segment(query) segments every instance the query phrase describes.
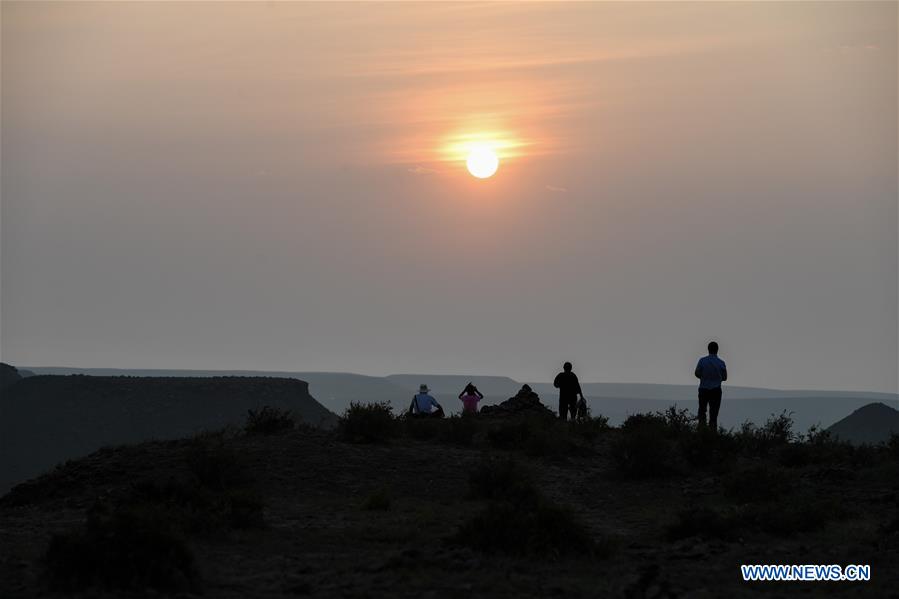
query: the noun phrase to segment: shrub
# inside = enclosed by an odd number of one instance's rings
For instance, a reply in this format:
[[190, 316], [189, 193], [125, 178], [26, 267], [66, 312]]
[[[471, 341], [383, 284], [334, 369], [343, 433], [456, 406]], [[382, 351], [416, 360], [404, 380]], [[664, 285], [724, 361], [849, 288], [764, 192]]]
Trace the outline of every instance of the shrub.
[[477, 429], [477, 416], [464, 414], [463, 415], [451, 417], [444, 422], [443, 430], [441, 436], [441, 440], [448, 443], [457, 445], [466, 446], [472, 445]]
[[627, 433], [635, 431], [651, 431], [662, 434], [667, 435], [668, 429], [666, 418], [662, 413], [639, 413], [630, 415], [626, 418], [621, 427], [622, 431]]
[[250, 488], [237, 488], [213, 491], [196, 483], [182, 483], [173, 479], [162, 483], [151, 481], [142, 481], [133, 487], [130, 494], [120, 501], [119, 509], [139, 509], [150, 510], [157, 509], [166, 514], [166, 518], [173, 529], [187, 533], [203, 533], [216, 531], [225, 528], [243, 528], [260, 527], [264, 525], [262, 499]]
[[806, 434], [800, 436], [800, 440], [812, 446], [820, 446], [834, 444], [836, 440], [830, 431], [826, 429], [822, 429], [819, 425], [812, 425], [808, 430]]
[[470, 499], [502, 500], [509, 501], [517, 504], [534, 502], [539, 494], [528, 471], [515, 461], [511, 459], [503, 460], [486, 460], [477, 465], [471, 472], [469, 476]]
[[632, 425], [627, 428], [623, 427], [622, 434], [611, 442], [610, 453], [616, 472], [624, 478], [648, 478], [664, 475], [672, 470], [671, 457], [671, 443], [662, 433], [657, 423], [652, 420], [646, 420], [638, 425]]
[[733, 501], [741, 503], [749, 503], [773, 501], [788, 493], [793, 488], [792, 479], [787, 473], [780, 469], [767, 466], [754, 466], [725, 476], [722, 482], [723, 489], [726, 496]]
[[794, 496], [778, 502], [769, 502], [757, 504], [749, 507], [744, 514], [744, 524], [748, 527], [780, 536], [787, 536], [797, 533], [823, 529], [827, 523], [843, 514], [843, 509], [835, 500], [808, 495], [800, 498]]
[[97, 586], [112, 589], [142, 590], [150, 588], [162, 591], [198, 591], [200, 582], [193, 555], [183, 538], [173, 531], [164, 512], [157, 510], [128, 509], [118, 511], [109, 516], [91, 515], [83, 528], [53, 536], [45, 556], [51, 587], [64, 591], [75, 591]]
[[572, 428], [575, 434], [580, 436], [588, 442], [592, 443], [602, 433], [609, 429], [608, 418], [602, 415], [598, 415], [580, 421], [576, 421], [572, 424]]
[[770, 452], [772, 448], [781, 447], [790, 442], [796, 441], [798, 436], [792, 431], [793, 422], [790, 414], [785, 411], [778, 415], [771, 415], [764, 425], [760, 427], [751, 422], [744, 422], [736, 436], [743, 450], [750, 455], [765, 455]]
[[692, 468], [707, 469], [718, 472], [730, 470], [739, 452], [739, 446], [734, 436], [724, 431], [715, 432], [708, 428], [697, 428], [689, 433], [683, 434], [678, 440], [681, 455]]
[[536, 501], [518, 504], [507, 501], [493, 501], [481, 512], [462, 524], [453, 539], [457, 543], [488, 553], [499, 553], [518, 556], [527, 555], [545, 557], [577, 554], [605, 555], [610, 552], [611, 547], [608, 541], [597, 543], [582, 524], [576, 520], [570, 510], [559, 506], [541, 497]]
[[676, 405], [671, 405], [664, 412], [658, 413], [664, 418], [665, 424], [670, 434], [675, 435], [679, 435], [693, 431], [697, 428], [697, 419], [691, 415], [688, 409], [677, 410]]
[[568, 434], [566, 427], [559, 427], [556, 420], [543, 417], [526, 418], [510, 420], [488, 430], [487, 435], [488, 442], [494, 447], [501, 449], [511, 449], [524, 451], [528, 456], [561, 456], [570, 454], [576, 447]]
[[404, 435], [420, 441], [434, 441], [440, 436], [443, 423], [442, 419], [417, 417], [403, 418], [397, 423], [401, 425]]
[[890, 437], [884, 444], [887, 454], [894, 459], [899, 459], [899, 433], [891, 433]]
[[381, 488], [370, 494], [363, 504], [363, 509], [370, 511], [387, 511], [391, 509], [391, 495], [388, 489], [384, 488]]
[[706, 506], [695, 506], [679, 512], [675, 520], [667, 529], [667, 536], [669, 540], [675, 540], [697, 536], [707, 539], [734, 540], [738, 537], [740, 521], [736, 514], [721, 512]]
[[189, 451], [187, 459], [189, 469], [199, 484], [209, 489], [219, 491], [247, 485], [252, 480], [246, 467], [235, 451], [231, 447], [220, 442], [218, 443], [197, 443]]
[[296, 423], [294, 415], [290, 411], [273, 408], [269, 406], [264, 406], [260, 411], [249, 410], [245, 427], [246, 433], [267, 435], [293, 429]]
[[513, 459], [484, 461], [472, 470], [469, 480], [471, 498], [489, 500], [486, 508], [461, 525], [452, 541], [488, 553], [501, 553], [512, 555], [554, 556], [576, 554], [607, 555], [611, 550], [611, 544], [605, 539], [598, 542], [592, 538], [588, 530], [577, 520], [569, 509], [558, 505], [543, 497], [534, 484], [531, 475]]
[[264, 512], [264, 503], [262, 499], [256, 492], [249, 489], [231, 490], [226, 497], [228, 512], [228, 521], [231, 527], [237, 529], [260, 528], [265, 527]]
[[389, 402], [380, 402], [367, 404], [351, 403], [350, 407], [346, 410], [338, 425], [340, 434], [347, 441], [357, 443], [384, 443], [395, 437], [398, 432], [397, 422], [393, 415]]

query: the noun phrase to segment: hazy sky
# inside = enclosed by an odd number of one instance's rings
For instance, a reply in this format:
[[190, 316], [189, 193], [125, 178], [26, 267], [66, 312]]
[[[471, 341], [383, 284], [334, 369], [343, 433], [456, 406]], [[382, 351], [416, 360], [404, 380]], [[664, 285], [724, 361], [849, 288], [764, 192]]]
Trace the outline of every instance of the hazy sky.
[[[567, 358], [584, 380], [691, 383], [693, 366], [709, 338], [719, 339], [734, 385], [897, 391], [897, 3], [625, 3], [603, 4], [20, 3], [2, 2], [2, 288], [0, 358], [13, 364], [40, 366], [255, 369], [504, 374], [531, 381], [550, 378]], [[496, 144], [501, 166], [492, 179], [476, 180], [466, 172], [458, 143], [475, 138]]]

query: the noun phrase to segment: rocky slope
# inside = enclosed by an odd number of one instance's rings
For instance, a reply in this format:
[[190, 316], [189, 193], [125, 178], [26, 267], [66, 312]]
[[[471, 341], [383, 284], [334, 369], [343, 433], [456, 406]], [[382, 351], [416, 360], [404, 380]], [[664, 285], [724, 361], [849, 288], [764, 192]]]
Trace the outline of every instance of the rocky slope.
[[[688, 466], [648, 472], [623, 469], [620, 451], [631, 440], [653, 443], [636, 428], [606, 430], [599, 426], [495, 422], [482, 418], [472, 425], [458, 421], [405, 423], [406, 431], [381, 444], [359, 445], [343, 442], [338, 433], [303, 429], [267, 436], [213, 436], [108, 449], [72, 463], [14, 490], [0, 501], [0, 597], [45, 597], [53, 579], [47, 565], [76, 556], [44, 560], [54, 534], [82, 530], [87, 519], [132, 505], [138, 495], [172, 519], [198, 519], [190, 493], [147, 493], [182, 480], [187, 490], [209, 482], [210, 463], [225, 464], [236, 482], [211, 484], [204, 493], [217, 497], [232, 493], [231, 484], [251, 487], [261, 507], [261, 523], [246, 518], [217, 526], [185, 526], [186, 550], [195, 557], [189, 572], [166, 581], [185, 592], [223, 598], [310, 596], [325, 597], [706, 597], [809, 596], [894, 597], [894, 574], [899, 566], [899, 458], [885, 449], [861, 454], [834, 445], [833, 454], [809, 447], [771, 446], [762, 454], [749, 441], [732, 460], [709, 464], [686, 450], [699, 439], [690, 434], [672, 442], [659, 457], [666, 462], [676, 451], [692, 457]], [[485, 500], [484, 492], [501, 494], [525, 484], [514, 478], [475, 488], [472, 472], [507, 458], [516, 460], [548, 504], [568, 507], [537, 512], [554, 516], [544, 521], [524, 518], [522, 527], [534, 533], [521, 551], [498, 538], [493, 550], [482, 549], [464, 534], [487, 506], [503, 516], [482, 524], [501, 526], [513, 499]], [[743, 563], [872, 564], [873, 580], [867, 583], [742, 583], [738, 568]], [[570, 547], [601, 547], [596, 551], [566, 551], [567, 536], [556, 540], [551, 531], [555, 527], [588, 535]], [[73, 592], [84, 597], [140, 597], [148, 592], [99, 589]], [[713, 444], [708, 454], [717, 456], [726, 446]], [[88, 547], [112, 542], [107, 534]], [[144, 542], [140, 536], [129, 539], [129, 548]], [[671, 432], [661, 428], [655, 439]]]

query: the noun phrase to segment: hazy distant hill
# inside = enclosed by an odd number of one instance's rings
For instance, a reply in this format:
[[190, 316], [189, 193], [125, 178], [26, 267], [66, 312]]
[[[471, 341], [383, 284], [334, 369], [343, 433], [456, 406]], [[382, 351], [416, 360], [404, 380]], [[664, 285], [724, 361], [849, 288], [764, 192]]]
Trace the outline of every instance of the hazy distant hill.
[[899, 434], [899, 410], [882, 403], [872, 403], [859, 408], [827, 429], [840, 439], [857, 444], [875, 444], [889, 440], [891, 433]]
[[[457, 395], [469, 380], [473, 381], [486, 396], [481, 405], [496, 404], [515, 394], [522, 383], [507, 377], [493, 376], [413, 374], [396, 374], [383, 377], [367, 376], [350, 373], [182, 370], [136, 370], [53, 368], [30, 368], [38, 374], [87, 374], [153, 376], [274, 376], [300, 379], [309, 382], [309, 393], [333, 413], [341, 414], [351, 402], [390, 401], [397, 412], [406, 409], [420, 383], [427, 383], [433, 390], [433, 394], [449, 413], [457, 413], [461, 408]], [[899, 400], [895, 394], [863, 392], [800, 390], [780, 390], [748, 387], [726, 386], [724, 400], [719, 421], [724, 427], [737, 427], [747, 420], [762, 424], [771, 414], [792, 413], [796, 430], [803, 432], [813, 424], [827, 426], [859, 407], [876, 401], [899, 408]], [[620, 424], [628, 414], [666, 409], [670, 404], [696, 411], [696, 385], [675, 385], [628, 383], [586, 383], [582, 384], [593, 413], [608, 416], [612, 424]], [[529, 383], [547, 405], [555, 410], [559, 391], [552, 387], [551, 381]]]
[[180, 377], [113, 377], [37, 375], [21, 379], [5, 389], [0, 398], [0, 493], [13, 483], [33, 476], [61, 461], [84, 455], [105, 445], [189, 436], [203, 430], [213, 430], [230, 424], [243, 425], [248, 410], [268, 405], [293, 411], [301, 420], [316, 426], [334, 426], [336, 417], [311, 397], [305, 382], [296, 379], [225, 377], [202, 378]]

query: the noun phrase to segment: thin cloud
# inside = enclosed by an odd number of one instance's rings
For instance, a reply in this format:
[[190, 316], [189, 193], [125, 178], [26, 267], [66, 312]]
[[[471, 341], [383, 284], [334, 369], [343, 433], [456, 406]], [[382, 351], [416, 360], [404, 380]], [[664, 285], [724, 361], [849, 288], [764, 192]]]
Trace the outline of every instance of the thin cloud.
[[408, 172], [418, 175], [436, 174], [438, 171], [434, 169], [423, 167], [417, 164], [416, 166], [408, 169]]
[[565, 193], [569, 190], [565, 187], [557, 186], [547, 184], [549, 185], [545, 185], [545, 189], [552, 192], [557, 193]]

